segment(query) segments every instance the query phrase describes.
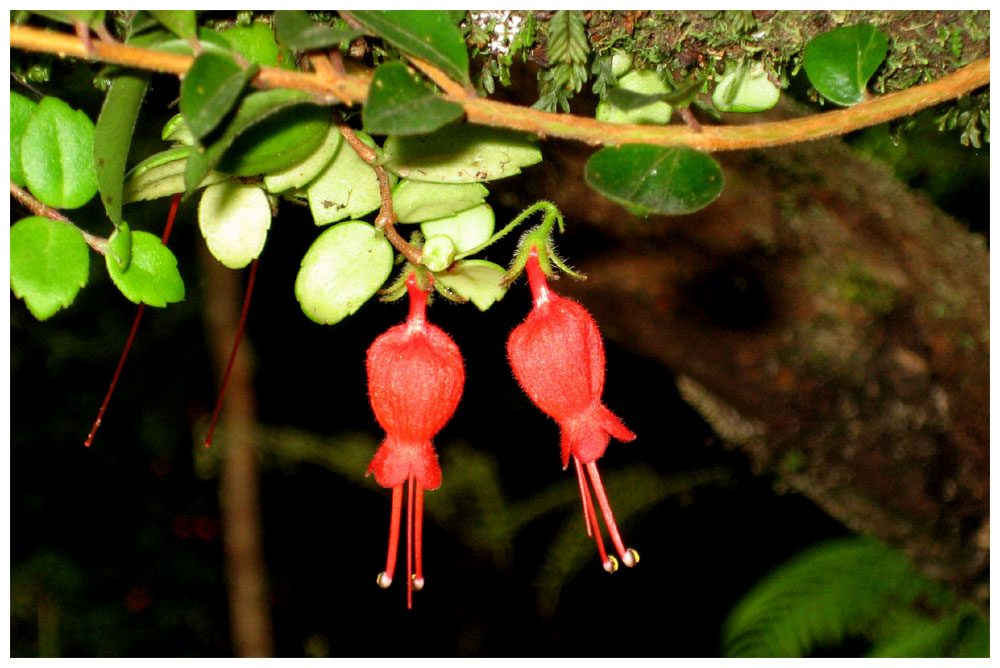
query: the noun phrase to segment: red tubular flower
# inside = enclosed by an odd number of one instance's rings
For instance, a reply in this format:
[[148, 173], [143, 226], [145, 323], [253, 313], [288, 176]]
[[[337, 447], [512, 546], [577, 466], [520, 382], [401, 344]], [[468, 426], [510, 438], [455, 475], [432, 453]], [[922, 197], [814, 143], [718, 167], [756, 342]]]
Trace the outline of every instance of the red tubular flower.
[[419, 286], [414, 272], [406, 280], [410, 303], [409, 315], [406, 322], [390, 329], [376, 339], [367, 352], [368, 391], [371, 405], [377, 420], [386, 432], [386, 437], [374, 456], [368, 470], [380, 485], [393, 489], [389, 541], [386, 568], [377, 578], [378, 585], [386, 589], [392, 582], [398, 545], [404, 483], [409, 482], [407, 521], [407, 604], [412, 608], [412, 591], [423, 588], [422, 563], [422, 517], [424, 489], [437, 489], [441, 483], [441, 471], [431, 440], [450, 419], [460, 399], [464, 383], [464, 366], [458, 347], [446, 333], [426, 320], [425, 313], [428, 293]]
[[513, 330], [508, 341], [508, 355], [515, 377], [533, 403], [560, 425], [563, 469], [567, 468], [572, 455], [578, 478], [587, 530], [595, 539], [605, 570], [613, 573], [618, 567], [618, 560], [606, 554], [590, 492], [592, 486], [612, 541], [623, 563], [630, 567], [638, 563], [638, 552], [624, 545], [617, 528], [595, 461], [604, 454], [611, 435], [621, 441], [632, 441], [636, 436], [601, 402], [605, 373], [605, 359], [602, 339], [594, 319], [583, 306], [554, 292], [548, 287], [535, 246], [530, 250], [526, 266], [534, 303], [526, 321]]

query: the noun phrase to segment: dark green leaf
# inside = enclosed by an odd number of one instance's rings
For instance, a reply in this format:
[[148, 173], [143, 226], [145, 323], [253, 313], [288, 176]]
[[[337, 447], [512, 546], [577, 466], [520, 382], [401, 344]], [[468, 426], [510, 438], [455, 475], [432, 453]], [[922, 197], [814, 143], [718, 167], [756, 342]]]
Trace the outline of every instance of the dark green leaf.
[[26, 185], [20, 157], [20, 150], [21, 138], [36, 105], [26, 97], [15, 92], [10, 92], [10, 180], [20, 186]]
[[87, 203], [97, 191], [97, 179], [94, 167], [94, 125], [83, 111], [74, 110], [59, 98], [47, 97], [40, 101], [29, 119], [21, 139], [21, 163], [27, 185], [35, 197], [45, 204], [55, 208], [77, 208]]
[[149, 74], [127, 70], [116, 75], [107, 94], [95, 128], [94, 143], [94, 165], [102, 202], [111, 221], [117, 228], [121, 223], [123, 199], [123, 182], [128, 155], [140, 107], [146, 92], [150, 78]]
[[884, 59], [887, 52], [887, 36], [869, 24], [859, 24], [852, 26], [845, 26], [817, 36], [806, 45], [803, 55], [803, 66], [811, 83], [819, 93], [839, 105], [848, 106], [861, 102], [867, 95], [867, 83]]
[[19, 221], [10, 228], [10, 259], [11, 287], [15, 295], [24, 300], [31, 313], [40, 320], [45, 320], [73, 302], [77, 293], [87, 282], [89, 274], [89, 254], [87, 245], [80, 231], [68, 223], [37, 216], [33, 216]]
[[364, 33], [359, 29], [336, 29], [328, 25], [312, 21], [304, 10], [279, 10], [274, 13], [274, 26], [278, 41], [285, 47], [302, 50], [308, 50], [319, 49], [336, 46], [343, 42], [351, 40]]
[[469, 84], [468, 59], [464, 38], [448, 14], [441, 10], [421, 10], [399, 11], [375, 10], [354, 10], [350, 13], [366, 27], [405, 53], [427, 61], [461, 84]]
[[[185, 190], [191, 193], [218, 164], [219, 170], [236, 175], [249, 175], [281, 170], [305, 158], [323, 142], [329, 123], [329, 111], [325, 108], [307, 104], [311, 100], [305, 92], [288, 89], [278, 89], [251, 93], [242, 100], [232, 120], [219, 138], [208, 147], [198, 147], [190, 156], [185, 173]], [[256, 130], [253, 134], [243, 137], [252, 127]]]
[[122, 270], [114, 257], [110, 254], [105, 256], [107, 270], [112, 280], [126, 298], [136, 303], [144, 303], [151, 306], [164, 307], [168, 303], [177, 302], [184, 299], [185, 292], [184, 285], [177, 267], [177, 260], [171, 251], [155, 236], [147, 232], [137, 231], [132, 233], [132, 260], [127, 270]]
[[380, 65], [376, 70], [369, 88], [368, 98], [362, 113], [365, 130], [372, 134], [412, 135], [431, 132], [461, 117], [464, 113], [461, 105], [443, 99], [416, 74], [408, 70], [407, 66], [399, 61]]
[[617, 148], [605, 148], [592, 155], [586, 164], [585, 177], [589, 185], [600, 193], [642, 215], [653, 213], [676, 215], [694, 212], [708, 205], [718, 197], [723, 187], [723, 174], [717, 162], [708, 155], [686, 147], [662, 147], [643, 145], [627, 145]]
[[184, 39], [191, 39], [197, 37], [197, 29], [196, 14], [194, 10], [146, 10], [152, 15], [162, 24], [175, 34]]
[[190, 131], [199, 140], [209, 134], [229, 112], [232, 108], [246, 84], [259, 71], [259, 66], [254, 64], [244, 69], [228, 56], [214, 53], [204, 52], [197, 57], [181, 82], [180, 91], [180, 109]]

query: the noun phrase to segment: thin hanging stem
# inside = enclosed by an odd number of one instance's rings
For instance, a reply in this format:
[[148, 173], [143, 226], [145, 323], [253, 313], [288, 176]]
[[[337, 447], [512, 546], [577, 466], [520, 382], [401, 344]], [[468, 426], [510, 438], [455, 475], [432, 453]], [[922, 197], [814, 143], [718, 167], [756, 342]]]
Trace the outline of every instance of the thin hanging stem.
[[611, 538], [624, 564], [630, 568], [638, 562], [638, 554], [635, 550], [625, 547], [618, 530], [595, 462], [591, 462], [586, 465], [595, 494]]
[[398, 549], [402, 504], [403, 486], [401, 484], [394, 487], [392, 493], [392, 502], [390, 514], [390, 526], [386, 564], [385, 570], [377, 576], [377, 584], [383, 588], [388, 588], [391, 584], [394, 574]]
[[228, 383], [244, 330], [258, 266], [259, 258], [255, 258], [252, 262], [240, 318], [235, 338], [222, 381], [220, 391], [210, 424], [207, 436], [204, 443], [205, 447], [210, 447], [223, 402]]
[[415, 479], [411, 472], [408, 478], [407, 526], [407, 542], [406, 546], [407, 556], [407, 571], [406, 575], [407, 587], [407, 608], [412, 609], [414, 570], [413, 572], [414, 540], [414, 531]]
[[[98, 414], [84, 443], [85, 447], [91, 446], [97, 430], [100, 425], [111, 398], [113, 394], [127, 358], [144, 311], [145, 304], [140, 303], [136, 313], [125, 345], [107, 392], [101, 405]], [[161, 241], [163, 245], [167, 244], [174, 223], [181, 198], [181, 194], [175, 194], [172, 198], [168, 215]], [[12, 193], [15, 186], [12, 182]]]

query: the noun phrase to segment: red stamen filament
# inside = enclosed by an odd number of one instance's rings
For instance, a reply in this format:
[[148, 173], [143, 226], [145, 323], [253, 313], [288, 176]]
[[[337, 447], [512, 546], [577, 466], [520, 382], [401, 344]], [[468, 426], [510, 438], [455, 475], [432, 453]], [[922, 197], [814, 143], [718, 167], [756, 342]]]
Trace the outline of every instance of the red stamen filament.
[[639, 561], [638, 551], [625, 547], [618, 530], [595, 461], [586, 464], [590, 480], [589, 484], [581, 462], [574, 455], [574, 460], [583, 506], [584, 518], [587, 526], [588, 536], [594, 537], [602, 563], [606, 571], [613, 574], [618, 568], [618, 559], [607, 555], [590, 491], [592, 485], [611, 539], [623, 563], [628, 567], [634, 567]]
[[[421, 590], [424, 585], [422, 570], [423, 489], [411, 474], [408, 479], [407, 500], [406, 552], [407, 570], [407, 608], [412, 609], [413, 592]], [[385, 570], [378, 575], [376, 582], [381, 588], [387, 588], [392, 584], [397, 556], [402, 512], [403, 483], [393, 488], [393, 492], [388, 549]]]
[[259, 258], [255, 258], [252, 262], [240, 318], [232, 349], [224, 374], [220, 390], [204, 445], [210, 448], [215, 429], [221, 410], [223, 400], [228, 384], [230, 376], [243, 334], [249, 306], [253, 290]]
[[638, 563], [639, 559], [638, 553], [634, 549], [625, 547], [618, 531], [609, 502], [606, 495], [597, 467], [596, 462], [589, 462], [586, 466], [599, 505], [611, 538], [625, 566], [632, 567]]
[[[98, 414], [85, 442], [85, 447], [90, 447], [115, 389], [132, 344], [144, 311], [145, 304], [140, 303], [135, 316], [125, 345], [107, 392], [101, 405]], [[181, 194], [175, 194], [172, 199], [161, 242], [163, 246], [167, 244], [174, 222], [181, 198]]]
[[588, 536], [592, 536], [595, 540], [604, 569], [609, 573], [614, 573], [618, 568], [618, 562], [615, 557], [607, 555], [589, 489], [579, 460], [574, 456], [580, 486], [585, 518], [587, 525]]
[[588, 537], [592, 537], [593, 533], [591, 527], [591, 518], [593, 510], [585, 479], [580, 461], [575, 456], [573, 459], [576, 470], [581, 498], [582, 502], [585, 525]]

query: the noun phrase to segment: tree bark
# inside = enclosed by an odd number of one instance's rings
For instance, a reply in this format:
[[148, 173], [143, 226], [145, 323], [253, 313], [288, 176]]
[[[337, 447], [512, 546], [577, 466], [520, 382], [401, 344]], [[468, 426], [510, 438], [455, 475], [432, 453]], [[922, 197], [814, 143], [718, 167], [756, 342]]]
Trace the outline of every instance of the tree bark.
[[855, 155], [837, 139], [759, 151], [718, 154], [727, 182], [721, 197], [708, 208], [689, 216], [640, 219], [586, 188], [582, 165], [592, 149], [556, 142], [545, 144], [546, 162], [535, 169], [527, 196], [553, 199], [571, 221], [586, 221], [601, 229], [600, 251], [592, 258], [572, 257], [589, 277], [585, 282], [562, 281], [559, 288], [591, 307], [607, 336], [672, 368], [682, 394], [724, 438], [748, 454], [756, 470], [776, 474], [780, 484], [803, 493], [852, 529], [871, 533], [907, 551], [924, 573], [948, 582], [958, 593], [982, 602], [987, 599], [989, 516], [989, 264], [984, 240], [899, 183], [884, 166]]
[[[231, 632], [235, 653], [239, 657], [273, 657], [273, 643], [269, 600], [262, 543], [262, 524], [260, 512], [256, 443], [257, 422], [252, 375], [252, 358], [248, 339], [244, 337], [233, 365], [220, 418], [220, 437], [211, 446], [223, 448], [222, 467], [219, 489], [222, 533], [225, 551], [225, 567], [228, 591]], [[236, 336], [243, 298], [241, 274], [225, 268], [202, 245], [199, 249], [205, 289], [205, 323], [218, 377], [222, 378]]]

